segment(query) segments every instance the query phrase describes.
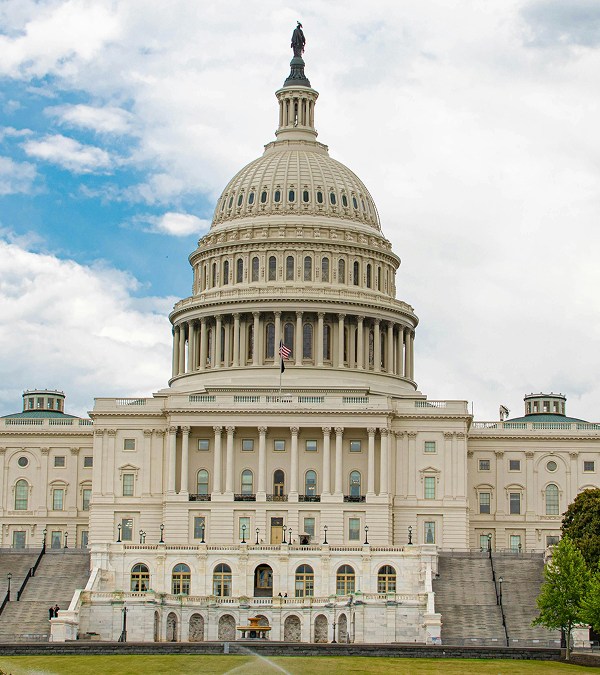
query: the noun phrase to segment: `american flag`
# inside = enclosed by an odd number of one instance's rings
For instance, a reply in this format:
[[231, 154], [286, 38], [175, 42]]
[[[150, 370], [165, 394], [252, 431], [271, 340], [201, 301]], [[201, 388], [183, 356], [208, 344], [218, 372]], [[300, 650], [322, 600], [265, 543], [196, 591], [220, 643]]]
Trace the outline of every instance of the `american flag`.
[[286, 346], [283, 342], [284, 341], [280, 341], [279, 351], [279, 355], [284, 359], [289, 359], [289, 358], [291, 354], [291, 349]]

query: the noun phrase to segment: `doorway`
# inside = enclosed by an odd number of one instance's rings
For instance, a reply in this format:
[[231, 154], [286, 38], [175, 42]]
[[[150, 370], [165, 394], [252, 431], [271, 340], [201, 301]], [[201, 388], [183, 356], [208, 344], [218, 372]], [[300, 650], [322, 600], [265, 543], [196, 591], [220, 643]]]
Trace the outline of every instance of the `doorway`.
[[271, 517], [271, 530], [270, 541], [272, 545], [281, 544], [283, 539], [282, 536], [284, 524], [283, 517]]
[[263, 564], [256, 567], [254, 577], [254, 597], [273, 597], [273, 576], [272, 569], [269, 565]]

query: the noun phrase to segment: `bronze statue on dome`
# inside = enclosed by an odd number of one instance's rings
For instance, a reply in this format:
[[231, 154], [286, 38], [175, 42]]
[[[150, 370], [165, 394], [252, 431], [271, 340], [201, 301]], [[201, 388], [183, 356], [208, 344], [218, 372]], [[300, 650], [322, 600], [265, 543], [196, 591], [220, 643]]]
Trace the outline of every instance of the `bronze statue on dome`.
[[299, 22], [297, 22], [297, 27], [294, 29], [291, 40], [291, 47], [294, 53], [294, 57], [301, 57], [304, 51], [304, 48], [306, 41], [302, 28], [302, 24]]

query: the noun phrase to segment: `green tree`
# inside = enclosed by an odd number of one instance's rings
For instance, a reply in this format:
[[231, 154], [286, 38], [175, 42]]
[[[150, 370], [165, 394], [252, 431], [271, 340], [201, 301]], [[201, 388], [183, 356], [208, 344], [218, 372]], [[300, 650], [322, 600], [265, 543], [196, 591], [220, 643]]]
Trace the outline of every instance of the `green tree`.
[[567, 535], [581, 552], [590, 570], [596, 570], [600, 561], [600, 489], [589, 489], [580, 493], [569, 506], [563, 517], [562, 526], [563, 536]]
[[595, 631], [600, 632], [600, 567], [592, 577], [588, 589], [588, 591], [582, 603], [582, 619], [591, 625]]
[[566, 660], [570, 659], [570, 648], [572, 626], [585, 621], [582, 616], [582, 604], [588, 592], [591, 576], [581, 552], [575, 546], [568, 536], [564, 536], [559, 543], [553, 550], [552, 558], [544, 570], [544, 582], [536, 602], [541, 613], [532, 623], [545, 626], [550, 629], [560, 629], [564, 631], [567, 644]]

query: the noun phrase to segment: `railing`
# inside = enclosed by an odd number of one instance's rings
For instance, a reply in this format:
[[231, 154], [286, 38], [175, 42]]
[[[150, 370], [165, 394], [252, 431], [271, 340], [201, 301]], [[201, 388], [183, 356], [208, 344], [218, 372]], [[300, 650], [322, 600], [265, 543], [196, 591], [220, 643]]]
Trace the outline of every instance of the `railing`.
[[8, 590], [0, 606], [0, 615], [1, 615], [6, 605], [9, 601], [9, 595]]
[[30, 578], [34, 576], [41, 561], [46, 551], [45, 540], [42, 548], [34, 564], [28, 571], [17, 593], [17, 601], [19, 601], [26, 587], [27, 583]]
[[432, 407], [437, 408], [447, 408], [447, 401], [439, 401], [419, 400], [415, 400], [415, 407], [420, 408], [428, 408]]
[[207, 501], [211, 501], [211, 495], [209, 494], [189, 494], [189, 501], [201, 501], [205, 502]]
[[494, 429], [503, 430], [561, 430], [580, 431], [584, 430], [593, 431], [600, 431], [600, 424], [594, 423], [572, 422], [529, 422], [523, 421], [519, 422], [503, 421], [475, 421], [472, 425], [472, 429], [490, 430]]
[[94, 423], [90, 419], [68, 418], [5, 418], [0, 420], [0, 425], [7, 426], [68, 426], [73, 427], [90, 426]]
[[267, 494], [266, 497], [266, 501], [271, 502], [287, 502], [288, 500], [288, 495]]
[[234, 494], [234, 501], [245, 502], [252, 502], [256, 501], [256, 494]]
[[234, 395], [234, 403], [260, 403], [260, 395]]
[[369, 396], [343, 396], [341, 401], [345, 404], [369, 404]]
[[120, 398], [115, 400], [117, 406], [142, 406], [146, 405], [146, 398]]
[[356, 496], [344, 495], [343, 500], [345, 502], [356, 503], [360, 503], [365, 502], [366, 498], [364, 495], [358, 496]]
[[491, 545], [488, 549], [489, 558], [491, 566], [492, 576], [496, 596], [496, 600], [497, 604], [500, 608], [502, 621], [505, 637], [505, 643], [507, 647], [510, 646], [505, 614], [502, 602], [502, 598], [501, 589], [499, 591], [499, 584], [496, 577]]
[[297, 397], [298, 403], [315, 403], [320, 404], [325, 402], [325, 396], [314, 396], [302, 395]]
[[311, 495], [299, 494], [298, 497], [298, 501], [301, 502], [308, 502], [313, 503], [320, 502], [321, 500], [321, 495]]
[[214, 403], [216, 400], [216, 395], [189, 395], [189, 403]]

